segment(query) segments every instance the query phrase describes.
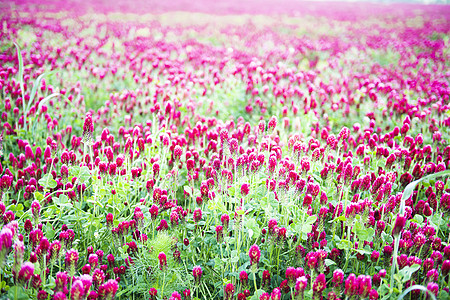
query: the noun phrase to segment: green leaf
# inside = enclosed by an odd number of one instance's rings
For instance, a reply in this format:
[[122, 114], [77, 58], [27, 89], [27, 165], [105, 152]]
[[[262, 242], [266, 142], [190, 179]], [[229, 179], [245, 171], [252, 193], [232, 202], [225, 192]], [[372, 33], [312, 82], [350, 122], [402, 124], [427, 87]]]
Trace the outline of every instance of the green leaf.
[[245, 213], [245, 211], [241, 209], [239, 210], [238, 210], [235, 212], [239, 215], [244, 215]]
[[77, 177], [79, 182], [80, 183], [84, 183], [90, 179], [91, 178], [91, 174], [89, 168], [87, 166], [83, 166], [82, 168], [81, 166], [79, 173]]
[[228, 188], [229, 195], [234, 196], [235, 194], [235, 189], [232, 185], [230, 188]]
[[308, 224], [304, 224], [301, 229], [302, 232], [306, 234], [310, 233], [312, 230], [312, 225]]
[[384, 242], [389, 243], [389, 244], [393, 242], [393, 238], [390, 234], [386, 234], [383, 230], [381, 234], [381, 235]]
[[265, 291], [261, 289], [257, 290], [255, 294], [249, 299], [251, 300], [259, 300], [261, 295], [265, 293]]
[[19, 286], [13, 286], [9, 289], [8, 294], [8, 298], [10, 299], [21, 300], [25, 300], [29, 299], [29, 298], [25, 291], [23, 287]]
[[416, 223], [420, 225], [420, 223], [421, 225], [423, 221], [423, 217], [421, 215], [417, 214], [416, 214], [412, 220], [411, 218], [411, 221]]
[[40, 202], [44, 197], [43, 194], [40, 194], [42, 193], [35, 191], [37, 192], [34, 192], [35, 201], [36, 200]]
[[313, 216], [309, 216], [305, 222], [307, 223], [305, 224], [310, 224], [310, 225], [314, 224], [317, 220], [317, 216], [315, 215], [311, 215]]
[[327, 259], [325, 259], [325, 265], [328, 266], [335, 265], [336, 264], [333, 260]]
[[352, 247], [352, 243], [349, 241], [344, 239], [342, 240], [337, 244], [337, 248], [342, 250], [344, 249], [348, 249]]
[[450, 299], [450, 295], [444, 290], [442, 289], [439, 294], [439, 299], [446, 300]]
[[406, 281], [410, 280], [412, 274], [421, 268], [419, 264], [415, 264], [411, 266], [407, 266], [402, 269], [399, 273], [402, 278], [402, 282], [406, 282]]
[[53, 178], [51, 174], [46, 174], [39, 180], [39, 184], [43, 186], [43, 187], [47, 189], [49, 188], [54, 189], [57, 185], [57, 183]]
[[235, 263], [239, 261], [238, 251], [236, 250], [232, 250], [231, 253], [231, 257], [230, 261], [233, 263]]

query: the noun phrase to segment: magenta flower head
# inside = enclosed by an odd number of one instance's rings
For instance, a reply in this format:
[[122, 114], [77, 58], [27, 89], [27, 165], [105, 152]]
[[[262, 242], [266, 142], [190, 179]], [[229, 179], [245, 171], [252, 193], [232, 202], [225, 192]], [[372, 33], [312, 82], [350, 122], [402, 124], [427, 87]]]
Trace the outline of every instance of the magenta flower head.
[[438, 284], [434, 282], [429, 282], [427, 286], [427, 290], [431, 292], [436, 296], [438, 296], [439, 288]]
[[91, 270], [91, 265], [87, 264], [85, 265], [81, 268], [82, 274], [90, 274]]
[[295, 289], [298, 293], [302, 294], [305, 290], [308, 284], [308, 279], [304, 276], [298, 277], [295, 285]]
[[54, 240], [50, 245], [49, 254], [50, 252], [50, 258], [53, 263], [59, 258], [61, 247], [62, 249], [61, 242], [58, 240]]
[[450, 270], [450, 260], [445, 260], [442, 264], [442, 269], [441, 269], [443, 277], [447, 276], [449, 274]]
[[174, 154], [174, 158], [178, 161], [180, 158], [183, 152], [181, 147], [178, 145], [177, 144], [174, 148], [173, 152]]
[[20, 241], [16, 241], [14, 244], [14, 262], [12, 270], [15, 275], [17, 275], [20, 270], [20, 268], [22, 265], [24, 256], [25, 248], [24, 244]]
[[309, 194], [306, 194], [303, 200], [303, 206], [305, 207], [309, 207], [311, 204], [313, 199], [311, 195], [312, 194], [307, 193]]
[[[251, 246], [249, 250], [249, 253], [250, 261], [253, 268], [253, 265], [256, 272], [257, 265], [259, 262], [261, 255], [260, 249], [259, 249], [258, 245], [255, 244]], [[253, 272], [253, 269], [252, 270]]]
[[78, 300], [82, 300], [85, 293], [84, 292], [84, 288], [83, 284], [81, 280], [75, 280], [77, 281], [73, 282], [71, 290], [71, 299]]
[[273, 131], [273, 129], [274, 131], [277, 125], [277, 118], [274, 116], [272, 116], [269, 121], [268, 124], [268, 129]]
[[18, 276], [18, 280], [23, 283], [27, 283], [31, 278], [34, 272], [34, 265], [30, 262], [25, 262], [22, 266], [19, 272]]
[[157, 208], [159, 207], [153, 204], [150, 208], [149, 211], [151, 215], [151, 219], [154, 220], [155, 220], [158, 215], [159, 209]]
[[247, 183], [243, 183], [245, 184], [242, 184], [241, 189], [241, 194], [244, 196], [248, 195], [249, 191], [249, 185]]
[[239, 277], [241, 284], [243, 287], [247, 287], [248, 285], [248, 275], [246, 271], [244, 270], [239, 273]]
[[349, 275], [345, 282], [345, 287], [344, 294], [349, 297], [355, 295], [356, 295], [357, 289], [358, 288], [356, 284], [356, 277], [353, 273]]
[[106, 217], [106, 222], [108, 227], [112, 227], [113, 225], [113, 223], [114, 217], [112, 213], [108, 213]]
[[79, 256], [78, 252], [77, 251], [72, 249], [72, 250], [67, 251], [65, 258], [66, 269], [67, 267], [69, 274], [70, 278], [71, 277], [75, 274], [75, 270], [78, 262]]
[[267, 293], [263, 293], [260, 297], [259, 300], [270, 300], [271, 295]]
[[78, 279], [82, 282], [83, 285], [84, 293], [86, 296], [89, 292], [89, 290], [92, 285], [92, 276], [91, 276], [87, 274], [84, 274], [80, 276], [79, 277]]
[[336, 269], [333, 273], [332, 281], [334, 284], [334, 285], [336, 288], [341, 286], [343, 282], [344, 274], [344, 272], [340, 269]]
[[165, 219], [161, 219], [160, 224], [156, 229], [158, 231], [162, 231], [167, 230], [169, 226], [168, 225], [167, 221]]
[[234, 294], [235, 292], [235, 288], [233, 284], [232, 283], [228, 283], [224, 288], [224, 298], [225, 300], [229, 300], [233, 299]]
[[97, 267], [98, 263], [98, 256], [95, 254], [90, 254], [88, 259], [89, 263], [93, 268]]
[[221, 217], [221, 221], [224, 228], [227, 229], [228, 227], [228, 226], [230, 219], [229, 215], [225, 214], [224, 213]]
[[321, 298], [322, 294], [326, 287], [326, 279], [324, 274], [322, 273], [317, 276], [315, 281], [313, 284], [313, 292], [314, 294], [320, 296], [317, 298]]
[[400, 214], [398, 214], [394, 225], [392, 234], [396, 237], [401, 233], [406, 223], [406, 217]]
[[160, 268], [161, 270], [165, 270], [167, 267], [167, 258], [165, 253], [164, 252], [160, 252], [158, 255], [159, 262]]
[[270, 285], [271, 277], [271, 276], [268, 270], [264, 270], [263, 272], [262, 279], [262, 287], [268, 287]]
[[65, 272], [59, 272], [56, 274], [56, 278], [55, 283], [56, 284], [55, 291], [60, 291], [65, 293], [68, 292], [67, 289], [68, 274]]
[[281, 296], [282, 296], [280, 288], [274, 288], [271, 294], [271, 300], [281, 300]]
[[105, 280], [105, 276], [103, 271], [99, 269], [95, 269], [92, 276], [93, 284], [94, 282], [95, 286], [99, 286], [99, 285], [103, 284], [104, 280]]
[[40, 300], [46, 300], [48, 297], [48, 293], [46, 291], [42, 290], [40, 290], [37, 295], [37, 299]]
[[190, 289], [185, 289], [183, 292], [184, 298], [187, 300], [191, 300], [191, 293]]
[[216, 233], [217, 243], [222, 243], [223, 241], [223, 226], [219, 225], [217, 225], [215, 231], [216, 229]]
[[200, 266], [195, 266], [193, 269], [193, 274], [194, 280], [196, 284], [199, 284], [202, 276], [202, 270]]
[[60, 291], [60, 292], [55, 293], [53, 297], [53, 300], [66, 300], [67, 298], [65, 294], [66, 293], [64, 293]]
[[359, 290], [359, 295], [363, 298], [367, 298], [372, 288], [371, 276], [361, 275], [359, 277], [358, 275], [357, 281]]
[[149, 292], [150, 298], [150, 300], [157, 300], [157, 289], [154, 288], [150, 288]]
[[377, 300], [379, 296], [377, 291], [374, 289], [372, 289], [369, 294], [369, 300]]
[[98, 294], [97, 292], [92, 290], [91, 292], [90, 290], [89, 296], [88, 294], [87, 300], [97, 300], [98, 298]]
[[98, 294], [101, 299], [114, 299], [115, 295], [117, 292], [119, 286], [118, 285], [117, 281], [113, 279], [111, 279], [109, 280], [98, 288]]
[[36, 220], [40, 219], [39, 218], [41, 207], [38, 201], [33, 201], [31, 205], [31, 207], [32, 213], [35, 219]]
[[181, 295], [176, 291], [174, 291], [169, 299], [170, 300], [182, 300]]
[[93, 132], [94, 130], [92, 116], [90, 113], [87, 113], [85, 119], [83, 129], [83, 142], [87, 144], [89, 144], [93, 142]]
[[297, 277], [297, 269], [296, 269], [292, 267], [288, 267], [285, 274], [286, 278], [288, 280], [288, 284], [291, 288], [292, 287], [295, 285]]
[[199, 208], [195, 210], [194, 209], [193, 218], [195, 223], [199, 222], [201, 220], [202, 216], [202, 212], [200, 208]]

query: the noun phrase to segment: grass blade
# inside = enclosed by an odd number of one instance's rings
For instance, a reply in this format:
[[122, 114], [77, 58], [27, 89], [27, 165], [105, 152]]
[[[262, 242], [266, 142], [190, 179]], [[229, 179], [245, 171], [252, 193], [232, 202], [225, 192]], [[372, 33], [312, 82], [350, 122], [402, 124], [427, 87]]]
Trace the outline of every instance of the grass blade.
[[17, 54], [19, 63], [19, 81], [21, 90], [23, 107], [24, 119], [24, 128], [26, 128], [26, 115], [27, 113], [25, 105], [24, 83], [23, 80], [23, 73], [24, 69], [23, 64], [23, 59], [20, 48], [15, 42], [14, 44], [17, 50]]
[[405, 290], [397, 299], [398, 300], [402, 300], [410, 291], [415, 290], [421, 290], [422, 292], [426, 292], [433, 300], [437, 300], [436, 299], [435, 295], [432, 292], [427, 290], [427, 288], [421, 285], [413, 285]]
[[410, 198], [413, 193], [415, 188], [419, 183], [423, 181], [432, 179], [450, 174], [450, 170], [447, 170], [428, 175], [410, 183], [407, 185], [404, 191], [401, 199], [400, 210], [399, 209], [400, 214], [404, 214], [405, 208], [405, 201]]
[[28, 112], [35, 97], [37, 92], [38, 87], [39, 87], [41, 82], [44, 77], [45, 76], [50, 74], [51, 72], [49, 73], [44, 73], [39, 76], [34, 83], [31, 94], [30, 95], [30, 99], [27, 105], [26, 110]]

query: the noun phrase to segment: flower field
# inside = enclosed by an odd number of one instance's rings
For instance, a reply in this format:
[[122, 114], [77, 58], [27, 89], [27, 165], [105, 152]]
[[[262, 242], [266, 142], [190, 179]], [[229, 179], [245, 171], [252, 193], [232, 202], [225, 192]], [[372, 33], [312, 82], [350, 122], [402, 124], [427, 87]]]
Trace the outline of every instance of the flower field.
[[144, 299], [159, 300], [222, 299], [226, 300], [381, 299], [450, 299], [450, 10], [450, 6], [401, 4], [301, 3], [291, 0], [209, 2], [205, 1], [160, 3], [118, 1], [114, 5], [108, 2], [66, 1], [0, 1], [0, 216], [0, 299]]

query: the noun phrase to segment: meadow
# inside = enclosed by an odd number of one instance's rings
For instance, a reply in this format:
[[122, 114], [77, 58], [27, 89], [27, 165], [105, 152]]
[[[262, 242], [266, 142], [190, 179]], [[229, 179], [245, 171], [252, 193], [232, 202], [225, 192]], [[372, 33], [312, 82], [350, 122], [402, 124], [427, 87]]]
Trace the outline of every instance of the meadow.
[[432, 5], [278, 1], [170, 2], [123, 1], [99, 3], [19, 0], [0, 2], [0, 212], [0, 299], [109, 299], [191, 300], [205, 299], [244, 300], [363, 299], [450, 299], [450, 40], [450, 5]]

